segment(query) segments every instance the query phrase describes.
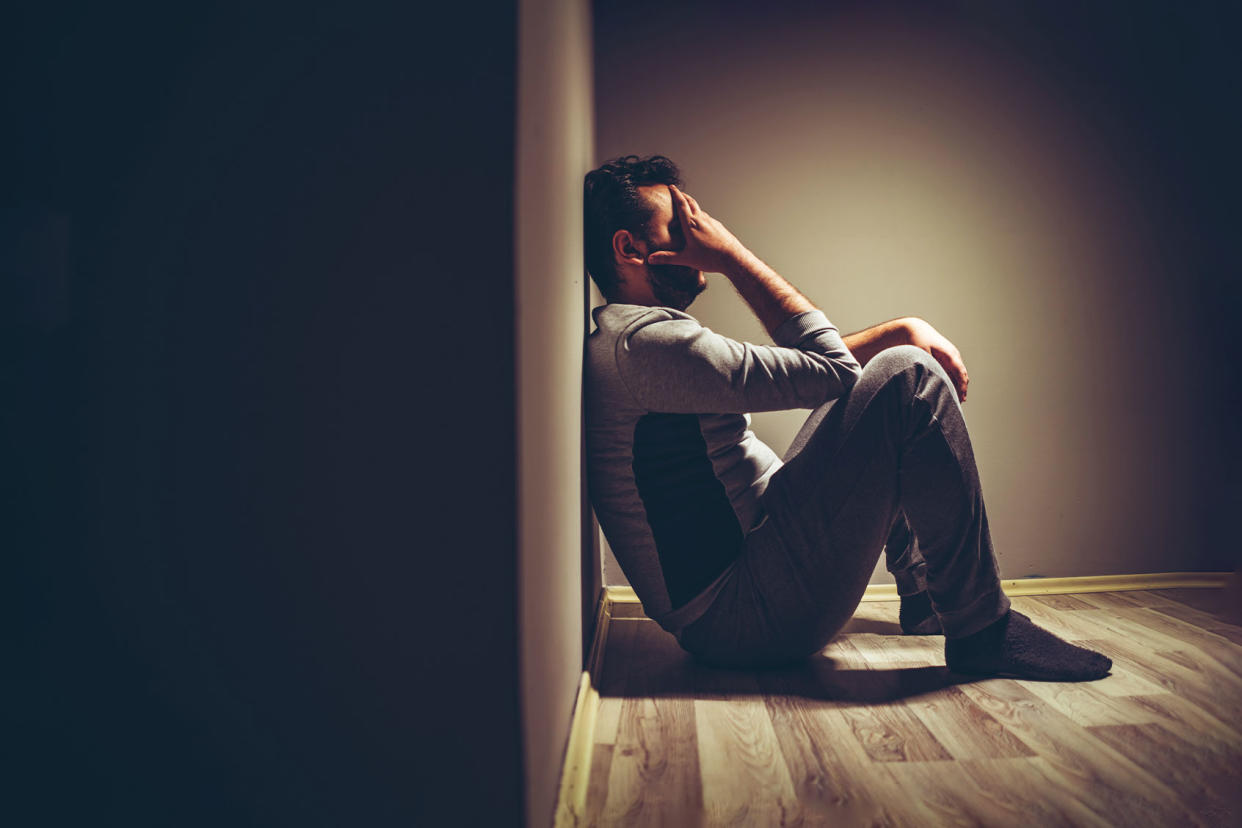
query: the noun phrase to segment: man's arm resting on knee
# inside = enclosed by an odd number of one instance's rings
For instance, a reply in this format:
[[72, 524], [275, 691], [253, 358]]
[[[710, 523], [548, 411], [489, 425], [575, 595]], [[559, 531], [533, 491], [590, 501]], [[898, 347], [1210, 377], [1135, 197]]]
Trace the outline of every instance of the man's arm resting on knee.
[[910, 323], [914, 317], [904, 317], [884, 322], [854, 333], [844, 335], [844, 341], [859, 363], [864, 366], [879, 352], [888, 348], [911, 343]]
[[952, 380], [958, 392], [960, 401], [965, 402], [969, 377], [959, 351], [953, 344], [926, 321], [916, 317], [903, 317], [885, 322], [843, 337], [846, 346], [863, 367], [877, 354], [885, 349], [901, 345], [915, 345], [935, 357]]

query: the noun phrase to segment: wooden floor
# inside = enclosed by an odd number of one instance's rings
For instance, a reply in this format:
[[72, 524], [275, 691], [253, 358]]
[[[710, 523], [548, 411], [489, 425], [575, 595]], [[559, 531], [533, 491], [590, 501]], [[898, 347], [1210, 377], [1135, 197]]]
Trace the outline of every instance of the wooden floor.
[[956, 684], [944, 668], [942, 637], [902, 637], [896, 624], [897, 602], [865, 602], [843, 634], [803, 667], [775, 672], [725, 671], [699, 665], [667, 634], [646, 618], [612, 618], [605, 655], [586, 806], [578, 824], [654, 826], [739, 825], [1084, 825], [1117, 826], [1242, 825], [1242, 627], [1226, 622], [1220, 589], [1172, 589], [1013, 598], [1014, 606], [1057, 634], [1106, 653], [1115, 663], [1109, 678], [1079, 685], [992, 679]]

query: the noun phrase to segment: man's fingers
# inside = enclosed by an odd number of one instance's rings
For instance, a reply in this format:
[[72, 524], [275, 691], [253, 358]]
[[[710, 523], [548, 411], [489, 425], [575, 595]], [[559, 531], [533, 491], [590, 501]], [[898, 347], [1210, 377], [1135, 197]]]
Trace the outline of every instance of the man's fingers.
[[672, 194], [675, 208], [680, 207], [679, 214], [690, 223], [694, 223], [693, 220], [695, 215], [698, 211], [698, 205], [693, 199], [674, 185], [670, 185], [670, 190]]
[[930, 350], [932, 354], [945, 370], [959, 395], [959, 401], [964, 402], [966, 398], [967, 388], [969, 380], [965, 365], [957, 354], [933, 345]]
[[942, 360], [943, 364], [950, 376], [959, 395], [959, 401], [965, 401], [966, 389], [968, 380], [964, 366], [960, 360], [951, 355], [947, 355], [946, 359]]
[[950, 355], [957, 372], [956, 379], [959, 392], [960, 399], [963, 403], [966, 398], [969, 381], [969, 376], [966, 368], [959, 354], [955, 351]]
[[957, 361], [955, 366], [957, 369], [956, 384], [959, 395], [960, 401], [964, 402], [966, 398], [967, 390], [969, 379], [964, 366], [960, 361]]
[[679, 190], [675, 185], [669, 185], [669, 189], [672, 197], [673, 204], [675, 211], [680, 212], [690, 213], [692, 208], [686, 195]]
[[682, 225], [683, 232], [686, 230], [697, 226], [691, 215], [691, 207], [685, 195], [674, 185], [669, 185], [669, 189], [672, 197], [672, 205], [675, 216]]
[[676, 264], [680, 263], [680, 251], [653, 251], [647, 256], [646, 263], [651, 264]]

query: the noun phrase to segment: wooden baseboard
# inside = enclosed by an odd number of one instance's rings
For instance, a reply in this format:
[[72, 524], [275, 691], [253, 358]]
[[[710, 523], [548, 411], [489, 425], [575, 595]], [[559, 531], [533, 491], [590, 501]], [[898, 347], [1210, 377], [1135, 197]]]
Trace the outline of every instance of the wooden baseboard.
[[585, 810], [596, 723], [600, 700], [598, 686], [603, 669], [603, 657], [612, 616], [611, 612], [612, 602], [605, 588], [600, 592], [594, 633], [585, 668], [582, 674], [571, 722], [570, 732], [563, 765], [554, 822], [554, 826], [577, 826]]
[[[1224, 587], [1231, 573], [1223, 572], [1175, 572], [1050, 578], [1003, 579], [1001, 583], [1006, 594], [1012, 597], [1018, 596], [1179, 588]], [[605, 591], [610, 604], [641, 604], [631, 586], [607, 586]], [[896, 584], [874, 584], [868, 586], [862, 600], [867, 601], [898, 600]]]
[[[630, 586], [607, 586], [600, 593], [594, 636], [572, 714], [570, 733], [563, 765], [554, 822], [556, 828], [580, 825], [585, 812], [590, 769], [594, 747], [595, 727], [600, 701], [598, 686], [602, 675], [604, 652], [615, 605], [642, 605]], [[1054, 578], [1034, 578], [1002, 580], [1002, 586], [1007, 595], [1013, 596], [1202, 587], [1225, 587], [1231, 573], [1211, 572], [1182, 572]], [[862, 601], [896, 600], [898, 595], [894, 584], [869, 585]], [[625, 616], [636, 615], [632, 606], [625, 609]]]

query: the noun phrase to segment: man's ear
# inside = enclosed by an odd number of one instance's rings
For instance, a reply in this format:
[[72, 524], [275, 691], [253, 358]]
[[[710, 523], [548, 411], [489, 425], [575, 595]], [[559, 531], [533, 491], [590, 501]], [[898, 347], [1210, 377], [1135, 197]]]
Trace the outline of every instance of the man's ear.
[[645, 255], [636, 247], [636, 240], [631, 232], [624, 229], [615, 231], [612, 241], [614, 256], [618, 264], [625, 264], [641, 266], [645, 263]]

